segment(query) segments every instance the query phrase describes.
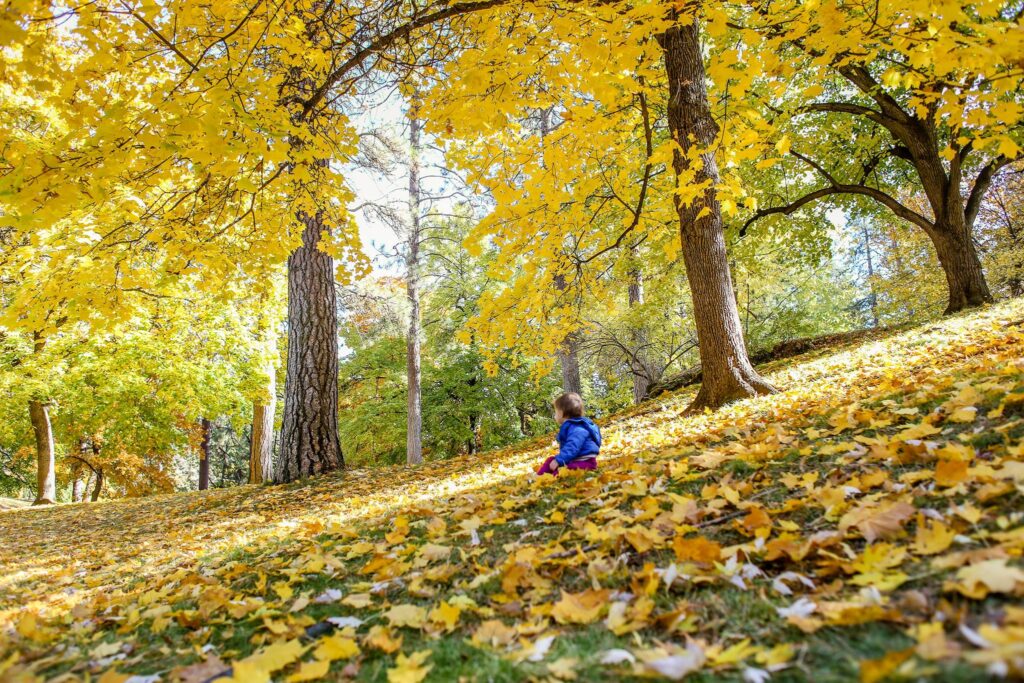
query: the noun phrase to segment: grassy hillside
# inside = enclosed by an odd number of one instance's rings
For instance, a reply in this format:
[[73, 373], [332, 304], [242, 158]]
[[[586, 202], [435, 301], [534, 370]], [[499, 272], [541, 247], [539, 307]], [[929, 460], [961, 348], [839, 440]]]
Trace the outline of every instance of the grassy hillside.
[[542, 443], [409, 469], [357, 470], [289, 486], [252, 487], [0, 513], [0, 680], [120, 680], [206, 681], [222, 673], [240, 680], [618, 680], [640, 677], [762, 681], [909, 678], [974, 681], [996, 674], [1024, 675], [1024, 569], [1020, 558], [1024, 543], [1024, 302], [1018, 301], [769, 366], [769, 378], [785, 391], [691, 418], [681, 416], [693, 390], [645, 405], [602, 424], [606, 442], [599, 472], [536, 479], [531, 471], [551, 449]]

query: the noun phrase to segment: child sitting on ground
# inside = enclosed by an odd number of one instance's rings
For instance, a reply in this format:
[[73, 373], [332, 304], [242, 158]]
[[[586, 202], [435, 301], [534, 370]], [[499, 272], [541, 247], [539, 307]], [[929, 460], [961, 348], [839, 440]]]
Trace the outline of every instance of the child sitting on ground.
[[550, 474], [557, 476], [559, 467], [571, 469], [593, 470], [597, 469], [597, 457], [601, 443], [601, 435], [598, 426], [584, 415], [583, 401], [578, 393], [570, 392], [561, 395], [553, 401], [555, 417], [560, 426], [557, 438], [560, 449], [558, 455], [548, 458], [537, 471], [537, 475]]

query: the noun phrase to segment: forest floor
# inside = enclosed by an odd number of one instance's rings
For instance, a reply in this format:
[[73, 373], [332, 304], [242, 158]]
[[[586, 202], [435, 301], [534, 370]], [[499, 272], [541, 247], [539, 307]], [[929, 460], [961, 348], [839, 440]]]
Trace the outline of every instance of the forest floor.
[[0, 680], [207, 681], [222, 675], [246, 682], [360, 679], [392, 681], [621, 680], [637, 677], [743, 681], [934, 679], [971, 681], [1024, 674], [1024, 301], [1019, 300], [767, 366], [766, 373], [783, 392], [684, 418], [692, 388], [602, 422], [605, 440], [599, 472], [537, 478], [531, 472], [552, 449], [546, 442], [411, 468], [359, 469], [285, 486], [252, 487], [0, 512]]

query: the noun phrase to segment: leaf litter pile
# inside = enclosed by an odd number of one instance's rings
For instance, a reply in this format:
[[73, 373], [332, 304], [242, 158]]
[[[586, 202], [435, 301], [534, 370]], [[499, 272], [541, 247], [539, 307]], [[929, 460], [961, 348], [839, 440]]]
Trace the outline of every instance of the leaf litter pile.
[[774, 365], [767, 375], [786, 391], [696, 416], [683, 416], [691, 390], [601, 422], [606, 439], [598, 470], [537, 478], [531, 472], [552, 449], [544, 440], [504, 451], [408, 468], [354, 470], [289, 486], [255, 487], [0, 512], [0, 680], [180, 681], [435, 680], [619, 680], [639, 678], [736, 681], [934, 679], [971, 681], [1024, 675], [1024, 505], [1024, 302], [1018, 301]]

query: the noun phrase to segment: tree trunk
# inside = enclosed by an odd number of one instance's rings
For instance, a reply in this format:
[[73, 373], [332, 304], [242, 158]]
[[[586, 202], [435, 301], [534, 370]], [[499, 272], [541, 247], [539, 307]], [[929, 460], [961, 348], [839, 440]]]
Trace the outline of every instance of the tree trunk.
[[[77, 460], [72, 460], [70, 468], [71, 470], [71, 476], [72, 494], [71, 498], [73, 503], [81, 502], [83, 501], [86, 489], [85, 487], [86, 483], [82, 476], [82, 463]], [[80, 451], [84, 451], [86, 448], [84, 441], [80, 441]]]
[[[89, 452], [89, 444], [85, 437], [78, 439], [78, 449], [79, 457], [71, 460], [71, 503], [80, 503], [85, 500], [85, 494], [89, 487], [89, 481], [82, 478], [82, 465], [89, 461], [86, 457]], [[90, 471], [93, 467], [89, 465]]]
[[332, 257], [318, 248], [321, 234], [324, 229], [321, 216], [311, 217], [301, 214], [300, 219], [305, 225], [302, 235], [302, 245], [288, 258], [288, 352], [283, 423], [280, 438], [281, 448], [275, 472], [276, 482], [286, 482], [334, 470], [344, 466], [338, 432], [337, 410], [338, 402], [338, 350], [336, 298]]
[[[634, 404], [638, 404], [646, 399], [652, 379], [652, 368], [648, 358], [646, 348], [648, 341], [646, 332], [641, 325], [635, 325], [631, 331], [634, 350], [630, 363], [632, 374]], [[631, 271], [628, 290], [629, 304], [631, 309], [642, 305], [644, 301], [643, 275], [638, 266]], [[633, 258], [638, 257], [634, 250]]]
[[409, 130], [410, 140], [409, 193], [410, 227], [407, 246], [407, 296], [410, 308], [407, 342], [407, 464], [414, 465], [422, 462], [421, 368], [419, 272], [420, 222], [420, 205], [421, 199], [419, 179], [420, 133], [420, 123], [415, 105], [410, 112]]
[[[37, 496], [33, 505], [54, 504], [56, 487], [55, 478], [55, 450], [48, 408], [48, 403], [40, 400], [29, 400], [29, 414], [35, 437], [37, 456]], [[34, 353], [41, 353], [45, 346], [45, 340], [38, 332], [33, 334], [34, 348]]]
[[[692, 171], [695, 184], [707, 186], [704, 192], [688, 204], [676, 199], [676, 207], [680, 221], [682, 252], [693, 299], [693, 307], [703, 374], [701, 389], [689, 409], [714, 408], [736, 399], [774, 392], [774, 388], [757, 374], [749, 361], [732, 286], [725, 247], [724, 228], [715, 189], [719, 179], [714, 151], [717, 128], [709, 107], [696, 18], [688, 26], [676, 25], [657, 37], [664, 54], [669, 86], [668, 122], [671, 135], [681, 148], [674, 152], [673, 166], [678, 178]], [[695, 145], [701, 162], [693, 169], [687, 155]]]
[[204, 418], [201, 420], [202, 438], [200, 449], [199, 477], [198, 490], [207, 490], [209, 486], [210, 458], [210, 442], [212, 427], [208, 419]]
[[96, 478], [93, 490], [91, 496], [91, 501], [94, 502], [98, 501], [104, 484], [105, 478], [102, 468], [96, 468]]
[[254, 402], [251, 435], [249, 472], [248, 481], [252, 484], [259, 484], [273, 479], [272, 449], [274, 434], [274, 419], [276, 407], [276, 370], [271, 366], [269, 376], [268, 388], [269, 396], [268, 400]]
[[[560, 364], [562, 377], [562, 392], [573, 392], [582, 395], [582, 391], [578, 358], [579, 335], [573, 331], [566, 337], [556, 354]], [[539, 128], [541, 148], [541, 167], [546, 168], [545, 140], [550, 131], [550, 118], [553, 108], [549, 107], [539, 110]], [[557, 291], [562, 292], [568, 287], [564, 275], [559, 274], [554, 277], [554, 284]]]
[[868, 277], [869, 295], [869, 302], [871, 314], [872, 327], [876, 329], [879, 325], [877, 302], [877, 296], [875, 290], [873, 261], [870, 240], [870, 235], [866, 220], [862, 225], [862, 229], [864, 240], [864, 244]]
[[47, 404], [41, 401], [35, 400], [29, 402], [29, 413], [35, 436], [37, 455], [37, 496], [33, 505], [55, 504], [55, 460], [52, 430]]
[[557, 353], [561, 368], [562, 378], [562, 388], [564, 392], [573, 392], [582, 395], [581, 378], [578, 357], [579, 336], [575, 333], [571, 333], [566, 338]]
[[937, 223], [934, 231], [929, 234], [935, 247], [939, 262], [946, 276], [949, 298], [945, 314], [951, 314], [969, 308], [993, 302], [993, 298], [986, 282], [982, 266], [969, 231], [961, 226]]

